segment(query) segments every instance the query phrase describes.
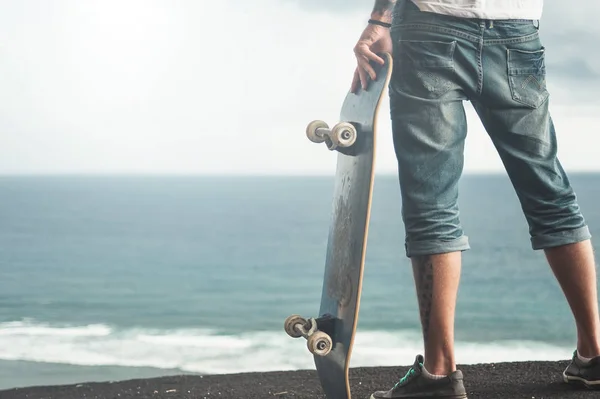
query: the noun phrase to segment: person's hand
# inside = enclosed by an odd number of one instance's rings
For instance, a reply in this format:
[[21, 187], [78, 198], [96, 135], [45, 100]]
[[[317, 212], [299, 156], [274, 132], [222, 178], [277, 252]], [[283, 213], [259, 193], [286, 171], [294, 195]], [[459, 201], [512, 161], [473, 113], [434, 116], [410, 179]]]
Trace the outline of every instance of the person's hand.
[[386, 62], [375, 53], [384, 52], [392, 53], [392, 44], [389, 29], [378, 25], [368, 24], [354, 48], [354, 52], [357, 60], [357, 66], [352, 83], [351, 90], [354, 94], [358, 90], [359, 84], [366, 90], [369, 76], [372, 80], [376, 79], [376, 74], [370, 63], [371, 60], [382, 65]]

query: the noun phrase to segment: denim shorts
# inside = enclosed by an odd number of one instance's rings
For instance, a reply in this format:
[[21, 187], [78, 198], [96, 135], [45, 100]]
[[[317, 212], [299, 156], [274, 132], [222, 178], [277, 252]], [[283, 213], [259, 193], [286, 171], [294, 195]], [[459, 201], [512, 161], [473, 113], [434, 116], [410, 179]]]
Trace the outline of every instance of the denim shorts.
[[546, 85], [545, 50], [540, 40], [536, 20], [485, 20], [458, 18], [420, 11], [410, 0], [399, 0], [395, 7], [391, 32], [393, 43], [394, 68], [389, 88], [392, 130], [402, 198], [402, 216], [406, 232], [405, 249], [408, 257], [469, 250], [469, 242], [460, 225], [458, 203], [458, 183], [463, 170], [467, 123], [463, 102], [471, 101], [501, 159], [518, 197], [528, 224], [532, 247], [536, 250], [580, 242], [592, 237], [580, 211], [576, 196], [558, 159], [555, 130], [549, 111], [549, 95]]

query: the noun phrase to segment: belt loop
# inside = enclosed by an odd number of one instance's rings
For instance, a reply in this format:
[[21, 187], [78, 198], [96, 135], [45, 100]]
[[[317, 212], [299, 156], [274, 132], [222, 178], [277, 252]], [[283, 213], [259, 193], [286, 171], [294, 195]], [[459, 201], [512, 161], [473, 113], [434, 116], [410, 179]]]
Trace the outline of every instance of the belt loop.
[[[534, 20], [533, 23], [537, 30], [538, 29], [539, 31], [540, 27], [540, 20]], [[536, 24], [537, 21], [537, 26]]]

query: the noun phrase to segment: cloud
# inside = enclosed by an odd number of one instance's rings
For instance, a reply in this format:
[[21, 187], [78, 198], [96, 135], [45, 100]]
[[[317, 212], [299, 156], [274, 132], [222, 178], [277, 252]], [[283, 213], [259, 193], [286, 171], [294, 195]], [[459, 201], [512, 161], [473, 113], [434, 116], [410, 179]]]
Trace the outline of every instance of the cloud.
[[[0, 173], [334, 173], [336, 155], [309, 142], [304, 135], [305, 126], [314, 118], [336, 123], [339, 107], [349, 87], [355, 65], [353, 47], [364, 26], [371, 4], [356, 1], [342, 12], [326, 11], [288, 0], [228, 0], [205, 2], [190, 0], [57, 0], [51, 3], [40, 0], [7, 2], [0, 17], [0, 36], [6, 38], [0, 45]], [[566, 83], [551, 79], [555, 107], [571, 106], [571, 95], [578, 101], [558, 121], [570, 131], [561, 136], [567, 166], [600, 168], [594, 157], [582, 157], [579, 143], [587, 140], [589, 149], [595, 147], [585, 132], [597, 123], [595, 113], [580, 106], [583, 97], [594, 95], [593, 85], [568, 75], [570, 62], [564, 65]], [[495, 151], [476, 119], [471, 120], [466, 170], [501, 170]], [[381, 109], [378, 171], [395, 172], [396, 167], [390, 135], [389, 107], [386, 101]], [[593, 51], [579, 53], [593, 71]], [[567, 62], [556, 47], [548, 53], [559, 62]], [[573, 60], [580, 50], [573, 50]]]
[[554, 32], [547, 33], [542, 36], [543, 42], [547, 50], [546, 54], [547, 60], [548, 72], [566, 79], [580, 80], [600, 82], [600, 54], [589, 49], [597, 47], [597, 43], [600, 38], [600, 33], [590, 32], [586, 33], [579, 31], [573, 31], [569, 34]]

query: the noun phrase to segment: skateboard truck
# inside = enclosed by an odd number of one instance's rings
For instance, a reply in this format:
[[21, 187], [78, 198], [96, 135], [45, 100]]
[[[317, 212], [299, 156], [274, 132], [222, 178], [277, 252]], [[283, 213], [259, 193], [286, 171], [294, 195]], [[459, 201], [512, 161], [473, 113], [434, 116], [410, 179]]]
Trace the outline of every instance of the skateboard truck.
[[325, 142], [329, 150], [333, 151], [339, 147], [346, 148], [351, 146], [356, 142], [357, 136], [357, 132], [356, 128], [353, 124], [346, 122], [341, 122], [335, 125], [330, 129], [327, 123], [320, 120], [316, 120], [309, 123], [306, 130], [306, 134], [310, 141], [317, 143], [321, 143]]
[[333, 318], [326, 316], [316, 319], [312, 318], [306, 319], [298, 315], [290, 315], [285, 321], [284, 328], [289, 337], [296, 338], [304, 337], [307, 341], [308, 350], [314, 355], [321, 356], [325, 356], [329, 354], [332, 348], [333, 344], [331, 336], [333, 325]]

